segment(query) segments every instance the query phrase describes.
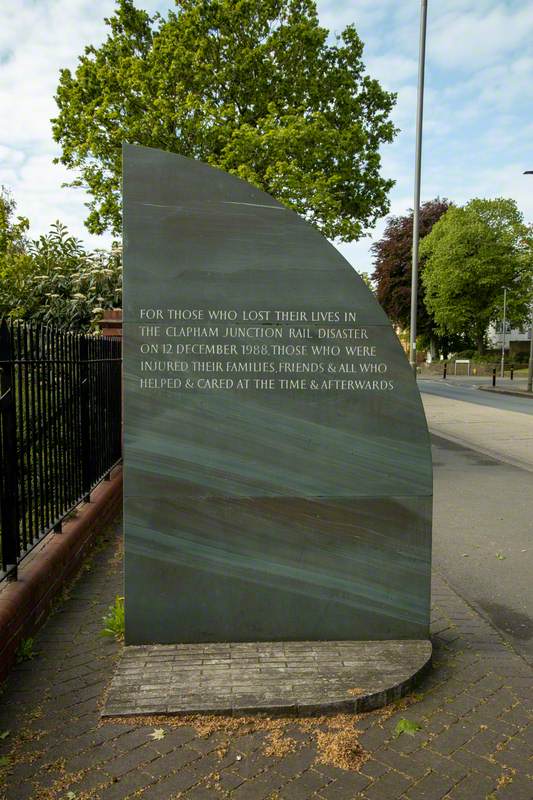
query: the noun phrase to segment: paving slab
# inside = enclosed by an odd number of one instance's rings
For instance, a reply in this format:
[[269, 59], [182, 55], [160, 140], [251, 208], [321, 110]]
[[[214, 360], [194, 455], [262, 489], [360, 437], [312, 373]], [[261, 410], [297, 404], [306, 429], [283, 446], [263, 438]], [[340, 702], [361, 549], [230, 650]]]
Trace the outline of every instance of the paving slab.
[[423, 392], [422, 399], [431, 433], [508, 463], [528, 471], [533, 471], [533, 415], [510, 410], [497, 408]]
[[402, 697], [411, 690], [430, 666], [432, 646], [429, 640], [391, 640], [367, 642], [340, 641], [334, 642], [275, 642], [129, 646], [124, 648], [108, 693], [102, 717], [168, 714], [173, 715], [199, 713], [235, 714], [261, 712], [311, 714], [336, 710], [356, 713], [380, 707]]
[[[102, 720], [101, 712], [106, 690], [100, 687], [90, 699], [80, 694], [94, 677], [111, 683], [123, 646], [101, 636], [102, 614], [121, 592], [120, 521], [67, 595], [63, 604], [35, 638], [33, 659], [18, 664], [0, 694], [0, 800], [155, 800], [199, 798], [269, 800], [402, 800], [427, 797], [431, 800], [526, 800], [530, 798], [533, 721], [533, 669], [503, 640], [496, 629], [461, 598], [438, 572], [434, 574], [432, 592], [433, 662], [416, 691], [382, 709], [359, 714], [337, 714], [314, 717], [275, 717], [270, 728], [263, 728], [256, 717], [143, 717]], [[360, 746], [366, 758], [349, 770], [328, 761], [332, 738], [346, 747]], [[397, 724], [405, 718], [418, 725], [414, 735], [398, 735]], [[62, 684], [75, 687], [67, 704], [62, 702]], [[356, 739], [350, 739], [350, 724], [357, 726]], [[83, 605], [84, 615], [69, 612]], [[280, 739], [272, 738], [279, 724]], [[76, 678], [81, 692], [75, 696]]]

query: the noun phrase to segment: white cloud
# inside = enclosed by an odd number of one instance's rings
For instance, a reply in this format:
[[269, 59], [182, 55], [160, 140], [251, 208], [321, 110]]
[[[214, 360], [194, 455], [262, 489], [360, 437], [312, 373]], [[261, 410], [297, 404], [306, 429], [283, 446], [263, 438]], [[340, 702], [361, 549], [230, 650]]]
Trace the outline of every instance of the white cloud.
[[[62, 183], [72, 181], [74, 175], [61, 166], [53, 164], [53, 157], [59, 154], [59, 147], [53, 142], [50, 119], [58, 113], [54, 98], [61, 68], [74, 68], [86, 44], [99, 44], [107, 34], [104, 17], [112, 15], [115, 5], [113, 0], [23, 0], [11, 9], [9, 24], [0, 25], [0, 107], [2, 111], [2, 124], [0, 128], [0, 182], [10, 189], [18, 206], [18, 213], [30, 217], [32, 235], [36, 236], [46, 231], [51, 223], [58, 218], [69, 226], [70, 230], [89, 244], [101, 246], [109, 242], [110, 237], [96, 237], [89, 235], [83, 224], [88, 212], [84, 205], [88, 198], [83, 191], [62, 187]], [[170, 4], [154, 0], [141, 3], [150, 13]]]
[[381, 55], [370, 56], [366, 58], [366, 64], [368, 71], [372, 77], [378, 79], [387, 90], [394, 88], [406, 81], [415, 78], [417, 74], [417, 62], [415, 59], [406, 57], [402, 55], [391, 55], [383, 54]]
[[[527, 0], [450, 0], [429, 4], [422, 185], [422, 196], [425, 200], [439, 195], [462, 203], [473, 196], [514, 196], [528, 219], [533, 219], [533, 178], [521, 175], [525, 168], [533, 169], [531, 142], [533, 127], [529, 111], [533, 98], [533, 59], [530, 46], [533, 30], [533, 5]], [[89, 236], [82, 222], [87, 215], [85, 192], [61, 187], [75, 176], [51, 161], [59, 151], [51, 136], [50, 118], [57, 112], [53, 98], [61, 67], [73, 68], [86, 43], [99, 44], [107, 31], [102, 19], [113, 14], [115, 0], [21, 0], [9, 11], [9, 24], [0, 25], [0, 106], [3, 115], [0, 130], [0, 182], [11, 188], [21, 214], [31, 217], [33, 234], [42, 233], [58, 217], [89, 244], [103, 244], [107, 239]], [[419, 3], [390, 0], [360, 0], [352, 5], [342, 0], [318, 0], [320, 23], [338, 32], [353, 21], [365, 44], [364, 59], [370, 74], [379, 79], [387, 89], [399, 92], [393, 120], [402, 130], [393, 144], [384, 146], [382, 153], [383, 176], [397, 180], [391, 195], [391, 213], [403, 214], [412, 206], [418, 45]], [[371, 236], [358, 243], [339, 246], [357, 268], [372, 271], [369, 245], [381, 235], [386, 222], [382, 219]], [[173, 7], [173, 0], [137, 0], [137, 4], [151, 12]]]
[[360, 34], [361, 28], [378, 25], [386, 18], [388, 2], [376, 2], [376, 0], [360, 0], [355, 4], [350, 4], [342, 0], [320, 0], [317, 4], [321, 24], [334, 33], [339, 34], [348, 24], [354, 24]]
[[429, 33], [431, 43], [430, 58], [448, 70], [465, 69], [477, 69], [494, 63], [504, 56], [515, 53], [520, 47], [530, 45], [533, 32], [533, 5], [529, 3], [520, 3], [517, 8], [501, 3], [487, 9], [487, 4], [479, 3], [474, 7], [470, 3], [470, 8], [459, 7], [454, 10], [448, 10], [445, 4], [439, 6], [433, 22], [430, 15]]

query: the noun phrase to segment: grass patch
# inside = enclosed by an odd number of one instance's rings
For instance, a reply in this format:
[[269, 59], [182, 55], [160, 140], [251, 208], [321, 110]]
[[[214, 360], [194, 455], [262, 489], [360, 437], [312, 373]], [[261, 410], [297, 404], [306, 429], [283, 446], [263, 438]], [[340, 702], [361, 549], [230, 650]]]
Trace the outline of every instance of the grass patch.
[[108, 610], [103, 619], [104, 626], [101, 632], [103, 636], [112, 637], [119, 641], [124, 640], [125, 626], [125, 618], [124, 597], [117, 596], [113, 604], [109, 606]]
[[21, 641], [17, 650], [16, 655], [16, 662], [21, 663], [33, 659], [37, 654], [34, 648], [34, 639], [30, 637]]

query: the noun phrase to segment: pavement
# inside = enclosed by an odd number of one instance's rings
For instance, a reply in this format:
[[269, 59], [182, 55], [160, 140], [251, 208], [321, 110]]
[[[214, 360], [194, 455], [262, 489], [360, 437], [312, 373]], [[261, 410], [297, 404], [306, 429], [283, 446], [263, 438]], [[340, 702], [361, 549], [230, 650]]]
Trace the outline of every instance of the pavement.
[[458, 378], [450, 383], [420, 382], [424, 406], [432, 436], [435, 480], [433, 562], [471, 604], [488, 617], [512, 646], [533, 664], [533, 477], [533, 413], [533, 403], [518, 411], [514, 397], [489, 398], [497, 405], [486, 405], [485, 394], [477, 391], [475, 379]]
[[[305, 719], [216, 717], [140, 718], [108, 723], [101, 720], [101, 706], [116, 665], [120, 644], [101, 637], [102, 616], [121, 589], [120, 523], [118, 519], [75, 584], [34, 641], [34, 658], [19, 663], [5, 685], [0, 700], [0, 757], [3, 761], [1, 800], [120, 800], [138, 798], [145, 800], [195, 799], [274, 800], [396, 800], [531, 800], [533, 794], [531, 754], [533, 749], [533, 670], [486, 619], [463, 600], [437, 571], [433, 578], [432, 638], [435, 651], [433, 667], [415, 693], [386, 708], [364, 714]], [[399, 733], [409, 720], [412, 733]]]
[[[413, 694], [381, 710], [356, 715], [344, 714], [311, 718], [214, 716], [131, 718], [120, 721], [102, 722], [101, 710], [122, 646], [101, 636], [102, 616], [122, 589], [121, 520], [106, 531], [92, 557], [27, 651], [31, 657], [17, 665], [0, 694], [0, 800], [169, 800], [173, 798], [259, 800], [533, 800], [533, 668], [529, 662], [531, 606], [509, 626], [516, 598], [528, 591], [526, 564], [531, 555], [523, 528], [531, 511], [531, 456], [521, 448], [512, 410], [509, 441], [514, 457], [528, 460], [529, 468], [509, 464], [497, 455], [508, 456], [506, 441], [495, 436], [491, 457], [440, 437], [435, 439], [435, 522], [431, 633], [435, 654], [432, 668]], [[430, 426], [439, 425], [442, 432], [462, 421], [452, 400], [447, 418], [438, 396], [431, 396], [427, 407]], [[461, 435], [479, 437], [501, 423], [497, 412], [492, 423], [473, 406], [472, 434], [465, 425]], [[500, 611], [482, 606], [483, 596], [495, 605], [500, 591]]]
[[434, 506], [433, 567], [443, 573], [451, 583], [468, 602], [489, 618], [509, 644], [533, 665], [533, 476], [529, 471], [434, 435], [433, 440], [434, 482]]
[[[533, 402], [531, 397], [523, 392], [518, 395], [512, 396], [506, 393], [480, 391], [480, 387], [487, 389], [491, 386], [491, 378], [476, 377], [472, 376], [450, 377], [444, 380], [440, 377], [418, 376], [418, 386], [424, 397], [428, 395], [432, 395], [455, 400], [459, 400], [480, 406], [518, 412], [533, 415]], [[507, 378], [499, 380], [497, 388], [512, 389], [517, 386], [521, 388], [526, 386], [526, 380], [519, 380], [511, 381]]]
[[448, 384], [443, 387], [444, 381], [419, 381], [428, 424], [432, 433], [495, 458], [529, 471], [533, 471], [533, 403], [529, 400], [506, 395], [491, 395], [477, 390], [474, 385]]

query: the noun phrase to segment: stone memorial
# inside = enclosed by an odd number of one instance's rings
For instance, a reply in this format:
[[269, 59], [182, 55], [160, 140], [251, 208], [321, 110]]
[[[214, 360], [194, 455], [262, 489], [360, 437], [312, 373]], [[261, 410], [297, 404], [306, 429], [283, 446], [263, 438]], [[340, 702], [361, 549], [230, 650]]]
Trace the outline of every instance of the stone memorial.
[[354, 269], [315, 228], [262, 191], [237, 178], [195, 160], [149, 148], [124, 145], [124, 161], [125, 556], [126, 644], [143, 644], [428, 639], [429, 622], [432, 497], [432, 468], [428, 431], [416, 382], [389, 320]]

